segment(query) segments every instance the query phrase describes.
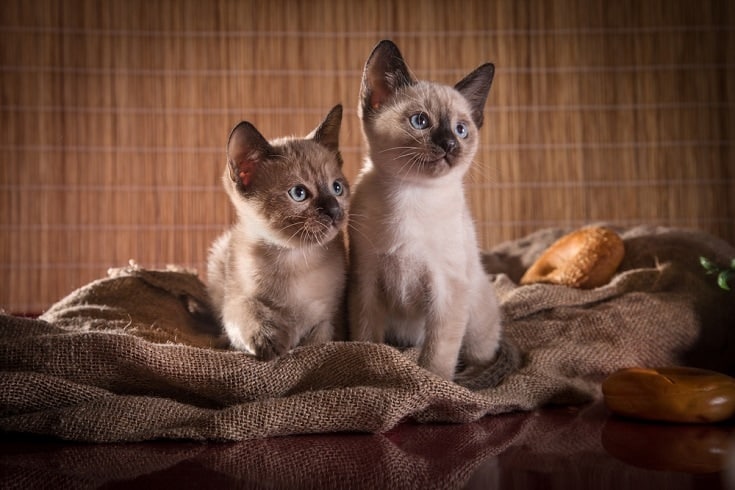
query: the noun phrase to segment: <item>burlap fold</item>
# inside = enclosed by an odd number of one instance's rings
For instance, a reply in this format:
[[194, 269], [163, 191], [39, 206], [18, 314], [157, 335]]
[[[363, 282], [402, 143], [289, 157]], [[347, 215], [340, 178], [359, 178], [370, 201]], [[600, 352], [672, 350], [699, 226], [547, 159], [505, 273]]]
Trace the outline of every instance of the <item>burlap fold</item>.
[[696, 232], [642, 227], [622, 231], [627, 255], [618, 275], [607, 286], [587, 291], [548, 285], [517, 286], [522, 271], [564, 230], [546, 230], [520, 241], [501, 245], [485, 255], [485, 262], [498, 290], [505, 318], [505, 344], [519, 349], [523, 363], [498, 386], [474, 391], [439, 378], [415, 365], [415, 351], [402, 352], [385, 345], [343, 342], [299, 348], [278, 360], [266, 363], [224, 348], [208, 312], [205, 288], [195, 275], [180, 270], [149, 271], [133, 266], [112, 271], [109, 276], [71, 293], [36, 320], [0, 316], [0, 430], [44, 434], [80, 441], [140, 441], [153, 439], [240, 440], [279, 435], [343, 431], [384, 432], [408, 417], [421, 422], [469, 422], [489, 414], [534, 409], [550, 403], [583, 403], [599, 396], [599, 380], [619, 367], [691, 364], [731, 373], [735, 372], [734, 337], [735, 299], [702, 270], [697, 259], [702, 254], [719, 263], [729, 263], [735, 248], [713, 237]]

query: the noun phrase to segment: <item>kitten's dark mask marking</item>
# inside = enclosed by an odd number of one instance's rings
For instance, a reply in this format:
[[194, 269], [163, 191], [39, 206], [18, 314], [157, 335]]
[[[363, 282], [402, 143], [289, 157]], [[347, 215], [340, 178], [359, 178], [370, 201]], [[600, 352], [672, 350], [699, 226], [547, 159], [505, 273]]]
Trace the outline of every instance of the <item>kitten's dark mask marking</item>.
[[452, 154], [457, 151], [459, 142], [450, 128], [451, 124], [446, 118], [443, 118], [434, 132], [432, 133], [431, 138], [432, 142], [438, 147], [442, 149], [448, 155]]
[[319, 197], [315, 203], [317, 211], [328, 217], [332, 220], [332, 223], [338, 223], [343, 217], [343, 213], [342, 208], [336, 198], [328, 195], [324, 195]]

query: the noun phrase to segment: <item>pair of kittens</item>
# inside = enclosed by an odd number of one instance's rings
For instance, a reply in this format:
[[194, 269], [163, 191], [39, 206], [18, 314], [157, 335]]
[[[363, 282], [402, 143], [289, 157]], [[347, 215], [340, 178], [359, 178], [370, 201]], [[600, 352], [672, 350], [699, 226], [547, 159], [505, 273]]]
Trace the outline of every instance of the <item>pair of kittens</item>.
[[[209, 259], [208, 280], [212, 301], [232, 346], [264, 360], [273, 359], [298, 346], [345, 339], [388, 343], [399, 346], [420, 346], [419, 365], [451, 381], [458, 366], [486, 366], [493, 362], [500, 340], [501, 321], [496, 295], [482, 266], [474, 227], [464, 194], [463, 179], [476, 154], [484, 107], [494, 74], [493, 64], [481, 65], [453, 87], [414, 79], [396, 45], [384, 40], [375, 47], [364, 68], [358, 111], [369, 150], [353, 194], [343, 174], [338, 143], [342, 109], [338, 104], [305, 139], [283, 138], [268, 142], [251, 123], [242, 122], [232, 130], [227, 146], [228, 163], [222, 180], [239, 218], [236, 224], [213, 244]], [[349, 265], [343, 232], [349, 229]]]

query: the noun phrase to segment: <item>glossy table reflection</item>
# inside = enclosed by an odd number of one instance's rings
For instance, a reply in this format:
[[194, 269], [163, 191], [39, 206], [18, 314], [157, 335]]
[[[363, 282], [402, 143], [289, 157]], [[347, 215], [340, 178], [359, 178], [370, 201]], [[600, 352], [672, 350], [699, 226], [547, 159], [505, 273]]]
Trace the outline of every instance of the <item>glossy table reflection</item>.
[[634, 422], [610, 416], [600, 403], [586, 407], [545, 409], [536, 412], [487, 417], [475, 423], [460, 425], [421, 425], [406, 423], [382, 435], [338, 434], [287, 437], [232, 443], [159, 442], [95, 445], [62, 442], [19, 435], [0, 435], [0, 488], [141, 488], [167, 486], [182, 488], [369, 488], [638, 489], [715, 489], [728, 488], [726, 462], [733, 457], [734, 423], [704, 426], [680, 426]]

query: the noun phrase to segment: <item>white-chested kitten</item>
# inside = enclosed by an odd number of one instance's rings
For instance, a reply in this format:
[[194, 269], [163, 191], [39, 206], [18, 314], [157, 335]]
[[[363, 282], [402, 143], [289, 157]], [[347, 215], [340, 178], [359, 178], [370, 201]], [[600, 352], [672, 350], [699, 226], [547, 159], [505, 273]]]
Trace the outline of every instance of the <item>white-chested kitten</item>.
[[224, 186], [237, 212], [238, 222], [212, 244], [208, 265], [208, 280], [211, 299], [232, 346], [264, 360], [274, 359], [299, 345], [327, 342], [342, 334], [344, 294], [346, 279], [346, 253], [343, 234], [349, 207], [349, 186], [341, 170], [343, 160], [337, 148], [343, 108], [338, 104], [307, 138], [282, 138], [268, 142], [251, 123], [243, 121], [232, 130], [227, 145], [227, 164], [223, 177]]
[[453, 87], [414, 79], [395, 44], [383, 40], [375, 47], [364, 68], [358, 109], [369, 150], [352, 198], [350, 218], [350, 280], [348, 291], [351, 339], [390, 343], [398, 346], [421, 345], [419, 364], [446, 379], [453, 379], [459, 361], [466, 366], [486, 366], [493, 362], [500, 341], [501, 319], [495, 292], [482, 266], [473, 222], [466, 202], [463, 179], [476, 154], [484, 107], [494, 73], [493, 64], [481, 65]]

